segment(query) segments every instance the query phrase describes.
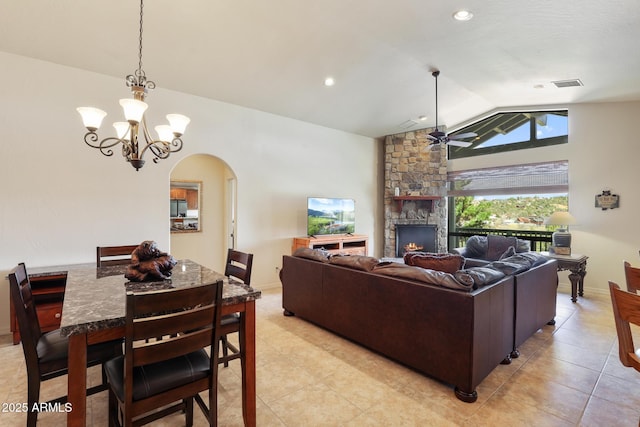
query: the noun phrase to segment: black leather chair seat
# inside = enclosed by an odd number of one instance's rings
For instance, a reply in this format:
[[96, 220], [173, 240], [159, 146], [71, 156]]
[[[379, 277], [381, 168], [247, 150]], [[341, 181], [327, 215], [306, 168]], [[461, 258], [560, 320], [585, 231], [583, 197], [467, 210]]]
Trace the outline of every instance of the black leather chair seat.
[[221, 325], [224, 326], [232, 324], [239, 323], [240, 319], [240, 317], [239, 313], [234, 313], [222, 316], [221, 321]]
[[[209, 357], [203, 349], [183, 356], [149, 365], [134, 367], [133, 372], [133, 400], [137, 401], [188, 383], [193, 382], [210, 375], [210, 364]], [[105, 363], [104, 366], [109, 383], [119, 399], [124, 399], [124, 356], [120, 356]]]
[[[40, 363], [44, 364], [48, 367], [47, 371], [59, 369], [67, 369], [68, 349], [68, 337], [61, 336], [59, 328], [58, 329], [45, 333], [40, 337], [37, 343], [36, 349]], [[101, 361], [122, 354], [122, 340], [116, 340], [89, 346], [87, 350], [87, 362], [88, 366], [92, 366], [101, 363]]]

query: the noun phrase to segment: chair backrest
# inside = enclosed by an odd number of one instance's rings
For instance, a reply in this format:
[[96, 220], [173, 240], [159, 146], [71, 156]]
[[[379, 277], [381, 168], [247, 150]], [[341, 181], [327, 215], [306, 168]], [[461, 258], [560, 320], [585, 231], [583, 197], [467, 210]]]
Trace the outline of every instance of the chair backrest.
[[139, 246], [137, 245], [124, 245], [122, 246], [97, 246], [97, 256], [96, 261], [97, 267], [102, 267], [116, 265], [130, 264], [132, 252]]
[[609, 285], [615, 322], [619, 345], [619, 357], [622, 364], [627, 367], [632, 367], [640, 372], [640, 358], [634, 346], [630, 324], [640, 325], [640, 295], [624, 291], [615, 283], [610, 281]]
[[[161, 290], [136, 293], [127, 291], [126, 300], [125, 365], [124, 372], [125, 408], [131, 407], [133, 400], [133, 368], [176, 358], [208, 347], [217, 348], [220, 338], [220, 329], [223, 281], [220, 280], [212, 284], [194, 287]], [[160, 401], [170, 403], [183, 398], [172, 397], [172, 392], [181, 393], [180, 387], [166, 391], [163, 396], [157, 394], [149, 398], [156, 404]], [[213, 351], [211, 355], [210, 370], [217, 369], [218, 353]]]
[[632, 267], [628, 261], [624, 261], [624, 266], [625, 274], [627, 289], [629, 292], [636, 293], [640, 290], [640, 268]]
[[39, 323], [34, 302], [30, 281], [24, 263], [21, 263], [9, 273], [10, 292], [18, 324], [24, 354], [28, 369], [38, 369], [37, 343], [42, 334]]
[[233, 277], [241, 281], [246, 285], [250, 285], [252, 268], [253, 254], [245, 253], [232, 249], [228, 249], [227, 261], [224, 274], [229, 277]]

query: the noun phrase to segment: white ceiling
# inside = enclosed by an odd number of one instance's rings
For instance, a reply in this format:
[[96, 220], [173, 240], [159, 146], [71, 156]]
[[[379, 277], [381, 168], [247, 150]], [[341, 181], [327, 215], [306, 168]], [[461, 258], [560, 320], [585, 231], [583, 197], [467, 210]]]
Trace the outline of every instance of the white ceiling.
[[[435, 124], [434, 80], [429, 71], [439, 68], [439, 124], [453, 126], [489, 111], [510, 106], [557, 105], [580, 102], [640, 100], [640, 0], [466, 0], [453, 2], [440, 0], [146, 0], [144, 11], [143, 69], [156, 86], [236, 104], [366, 136], [377, 137], [404, 131], [400, 124], [423, 115], [429, 117], [413, 128], [429, 127]], [[133, 0], [0, 0], [0, 50], [117, 77], [132, 74], [138, 65], [139, 1]], [[469, 8], [475, 17], [469, 22], [453, 21], [452, 14], [457, 7]], [[579, 78], [584, 87], [558, 89], [549, 82]], [[337, 80], [334, 87], [324, 87], [323, 80], [329, 74]]]

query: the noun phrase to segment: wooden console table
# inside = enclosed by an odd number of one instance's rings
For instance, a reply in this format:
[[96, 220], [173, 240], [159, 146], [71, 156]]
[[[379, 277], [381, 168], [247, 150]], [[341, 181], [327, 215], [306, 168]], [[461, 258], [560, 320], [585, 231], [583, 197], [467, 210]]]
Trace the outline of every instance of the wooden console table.
[[570, 270], [569, 278], [571, 285], [571, 301], [576, 303], [578, 295], [583, 297], [584, 279], [586, 272], [586, 268], [588, 256], [578, 254], [562, 255], [546, 252], [541, 252], [541, 254], [547, 258], [556, 260], [558, 264], [558, 271]]

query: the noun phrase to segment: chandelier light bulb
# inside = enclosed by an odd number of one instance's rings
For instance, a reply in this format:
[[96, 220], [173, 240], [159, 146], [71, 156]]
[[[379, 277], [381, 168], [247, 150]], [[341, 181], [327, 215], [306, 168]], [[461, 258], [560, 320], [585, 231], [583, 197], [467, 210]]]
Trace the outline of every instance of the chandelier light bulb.
[[145, 112], [149, 105], [144, 102], [139, 100], [126, 98], [127, 99], [120, 99], [119, 103], [123, 107], [125, 118], [128, 122], [140, 123]]
[[159, 125], [154, 127], [159, 137], [159, 140], [167, 143], [172, 141], [174, 137], [174, 133], [169, 125]]
[[106, 112], [97, 108], [91, 107], [78, 107], [77, 110], [80, 114], [82, 118], [84, 126], [90, 131], [94, 131], [98, 129], [101, 125], [103, 119], [107, 114]]
[[130, 124], [127, 122], [114, 122], [113, 125], [116, 131], [116, 134], [119, 139], [123, 139], [128, 140], [131, 138], [129, 137], [130, 131]]
[[179, 136], [184, 134], [186, 127], [190, 122], [189, 118], [183, 115], [179, 114], [167, 114], [166, 118], [169, 121], [169, 125], [173, 133]]

